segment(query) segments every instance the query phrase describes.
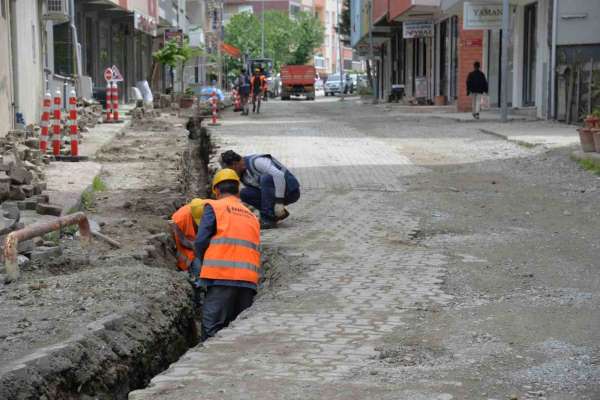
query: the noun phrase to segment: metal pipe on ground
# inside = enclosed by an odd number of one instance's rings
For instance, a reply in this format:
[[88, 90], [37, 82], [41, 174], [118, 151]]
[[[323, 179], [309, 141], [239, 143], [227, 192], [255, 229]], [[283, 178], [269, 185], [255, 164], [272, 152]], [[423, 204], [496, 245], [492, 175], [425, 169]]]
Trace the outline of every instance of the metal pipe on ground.
[[78, 224], [81, 238], [84, 243], [90, 243], [92, 239], [92, 235], [87, 217], [83, 211], [59, 217], [52, 221], [33, 225], [10, 233], [6, 237], [4, 243], [4, 257], [7, 276], [6, 283], [15, 281], [19, 278], [20, 272], [18, 264], [18, 245], [20, 241], [31, 239], [53, 231], [57, 231], [67, 226], [71, 225]]

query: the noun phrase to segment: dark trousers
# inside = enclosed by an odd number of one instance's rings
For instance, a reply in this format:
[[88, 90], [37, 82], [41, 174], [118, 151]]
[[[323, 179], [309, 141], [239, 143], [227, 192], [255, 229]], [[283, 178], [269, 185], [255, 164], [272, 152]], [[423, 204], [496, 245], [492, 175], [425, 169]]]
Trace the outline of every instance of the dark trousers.
[[252, 99], [253, 108], [253, 112], [260, 112], [260, 108], [262, 99], [262, 93], [260, 92], [257, 94], [253, 94]]
[[247, 308], [251, 306], [255, 295], [255, 291], [249, 288], [229, 286], [213, 285], [215, 286], [208, 286], [203, 305], [202, 325], [201, 340], [204, 341], [210, 337], [213, 337], [220, 330], [228, 326], [231, 321], [235, 320], [238, 315]]
[[[240, 193], [241, 200], [259, 210], [260, 210], [261, 219], [270, 221], [275, 220], [274, 210], [275, 200], [275, 189], [272, 176], [268, 175], [263, 175], [260, 180], [260, 189], [249, 186], [243, 188]], [[284, 205], [292, 204], [298, 201], [300, 197], [300, 189], [294, 189], [296, 190], [286, 191], [284, 199]]]

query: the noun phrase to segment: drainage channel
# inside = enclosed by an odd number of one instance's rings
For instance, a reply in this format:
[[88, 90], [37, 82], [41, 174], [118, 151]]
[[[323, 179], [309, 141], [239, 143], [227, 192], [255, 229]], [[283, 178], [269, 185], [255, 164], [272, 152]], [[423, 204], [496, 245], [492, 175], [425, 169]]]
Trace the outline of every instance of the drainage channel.
[[[148, 272], [148, 268], [164, 277], [167, 288], [163, 293], [140, 304], [123, 309], [117, 314], [111, 314], [84, 326], [83, 331], [58, 343], [38, 350], [9, 366], [0, 366], [0, 399], [68, 400], [73, 399], [127, 399], [128, 392], [146, 387], [152, 378], [167, 368], [189, 349], [198, 343], [197, 312], [193, 306], [194, 291], [181, 277], [170, 272], [167, 266], [175, 264], [175, 257], [164, 250], [165, 257], [152, 257], [154, 261], [142, 260], [145, 262], [132, 267], [132, 278]], [[190, 119], [187, 125], [189, 136], [187, 146], [181, 158], [180, 173], [181, 192], [188, 198], [196, 196], [207, 197], [210, 173], [208, 165], [212, 149], [210, 136], [199, 119]], [[163, 231], [152, 248], [171, 246], [172, 242], [169, 234]], [[120, 260], [107, 258], [105, 262], [118, 265]]]

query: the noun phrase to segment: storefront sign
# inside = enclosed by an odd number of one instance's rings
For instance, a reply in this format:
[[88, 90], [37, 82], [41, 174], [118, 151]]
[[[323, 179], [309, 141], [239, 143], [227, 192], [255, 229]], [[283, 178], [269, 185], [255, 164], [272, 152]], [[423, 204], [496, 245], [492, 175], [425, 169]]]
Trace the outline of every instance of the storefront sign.
[[134, 11], [134, 28], [149, 35], [153, 36], [157, 36], [157, 27], [158, 25], [156, 19], [153, 17], [145, 15], [137, 11]]
[[476, 38], [478, 39], [466, 39], [462, 41], [462, 47], [465, 48], [481, 48], [483, 45], [483, 40], [480, 38]]
[[428, 37], [433, 37], [434, 25], [432, 21], [404, 21], [403, 24], [403, 38], [408, 39]]
[[[464, 30], [476, 30], [501, 29], [502, 25], [503, 10], [503, 6], [501, 3], [493, 4], [479, 4], [468, 2], [464, 2], [463, 27]], [[514, 12], [515, 7], [511, 5], [511, 9]]]
[[182, 45], [184, 36], [183, 35], [183, 31], [181, 30], [165, 30], [164, 35], [164, 39], [165, 43], [169, 41], [174, 40], [180, 45]]

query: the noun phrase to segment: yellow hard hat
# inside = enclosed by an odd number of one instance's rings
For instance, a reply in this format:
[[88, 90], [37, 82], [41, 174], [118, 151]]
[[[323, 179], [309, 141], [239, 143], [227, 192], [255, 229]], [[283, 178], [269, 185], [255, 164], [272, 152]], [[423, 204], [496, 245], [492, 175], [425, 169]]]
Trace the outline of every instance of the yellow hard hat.
[[199, 224], [202, 218], [204, 210], [204, 207], [205, 203], [203, 199], [199, 198], [195, 198], [189, 203], [191, 210], [191, 214], [193, 219], [196, 224]]
[[220, 170], [215, 174], [213, 179], [212, 186], [213, 194], [214, 192], [214, 188], [220, 183], [224, 181], [228, 181], [230, 180], [235, 181], [239, 183], [241, 181], [240, 180], [237, 174], [233, 169], [226, 168]]

